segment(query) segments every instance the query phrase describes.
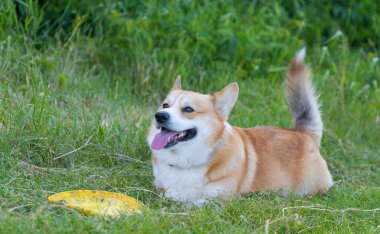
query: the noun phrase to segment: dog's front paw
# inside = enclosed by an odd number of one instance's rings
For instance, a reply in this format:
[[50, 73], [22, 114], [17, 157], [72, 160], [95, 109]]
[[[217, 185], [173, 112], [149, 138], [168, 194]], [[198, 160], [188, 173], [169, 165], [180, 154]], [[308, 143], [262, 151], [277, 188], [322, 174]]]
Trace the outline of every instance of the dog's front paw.
[[187, 208], [188, 209], [196, 207], [202, 207], [208, 200], [205, 198], [198, 198], [200, 199], [192, 200], [188, 200], [184, 202], [183, 203], [183, 207]]

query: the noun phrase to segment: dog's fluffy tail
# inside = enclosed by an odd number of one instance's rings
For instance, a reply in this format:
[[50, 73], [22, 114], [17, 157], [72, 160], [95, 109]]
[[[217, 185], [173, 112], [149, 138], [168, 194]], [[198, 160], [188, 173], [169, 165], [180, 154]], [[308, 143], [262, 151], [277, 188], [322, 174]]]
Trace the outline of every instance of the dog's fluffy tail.
[[306, 49], [302, 48], [296, 55], [296, 56], [289, 66], [286, 77], [286, 95], [288, 104], [293, 114], [294, 128], [297, 130], [307, 132], [316, 142], [319, 147], [322, 136], [323, 124], [319, 108], [319, 104], [309, 77], [309, 72], [305, 66], [304, 61]]

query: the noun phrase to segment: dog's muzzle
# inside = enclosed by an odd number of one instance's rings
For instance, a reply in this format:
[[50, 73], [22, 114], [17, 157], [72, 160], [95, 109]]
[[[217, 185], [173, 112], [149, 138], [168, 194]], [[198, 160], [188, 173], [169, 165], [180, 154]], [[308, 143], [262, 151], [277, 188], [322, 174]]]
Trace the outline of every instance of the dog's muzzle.
[[160, 111], [156, 113], [155, 116], [155, 121], [156, 119], [157, 123], [162, 124], [164, 124], [168, 122], [170, 118], [170, 116], [167, 112], [163, 111]]

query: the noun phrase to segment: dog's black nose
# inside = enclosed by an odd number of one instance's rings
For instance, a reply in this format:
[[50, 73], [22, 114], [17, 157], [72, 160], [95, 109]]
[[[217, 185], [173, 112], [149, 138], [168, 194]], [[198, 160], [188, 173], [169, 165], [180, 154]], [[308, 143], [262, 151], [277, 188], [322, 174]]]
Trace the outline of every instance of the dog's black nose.
[[169, 114], [167, 112], [161, 111], [162, 112], [158, 112], [155, 114], [155, 118], [157, 122], [162, 124], [167, 122], [169, 119]]

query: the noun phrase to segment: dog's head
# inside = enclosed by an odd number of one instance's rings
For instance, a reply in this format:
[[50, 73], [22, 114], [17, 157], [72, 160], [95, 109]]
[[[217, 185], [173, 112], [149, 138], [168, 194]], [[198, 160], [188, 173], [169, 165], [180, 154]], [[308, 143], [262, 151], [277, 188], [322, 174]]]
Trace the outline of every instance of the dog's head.
[[153, 120], [153, 124], [148, 135], [148, 143], [153, 151], [174, 151], [195, 150], [207, 147], [212, 148], [221, 136], [224, 130], [228, 116], [236, 101], [238, 96], [238, 85], [235, 83], [230, 84], [222, 90], [212, 95], [206, 95], [189, 91], [183, 91], [181, 88], [181, 77], [177, 77], [175, 83], [167, 96], [162, 103], [155, 115]]

